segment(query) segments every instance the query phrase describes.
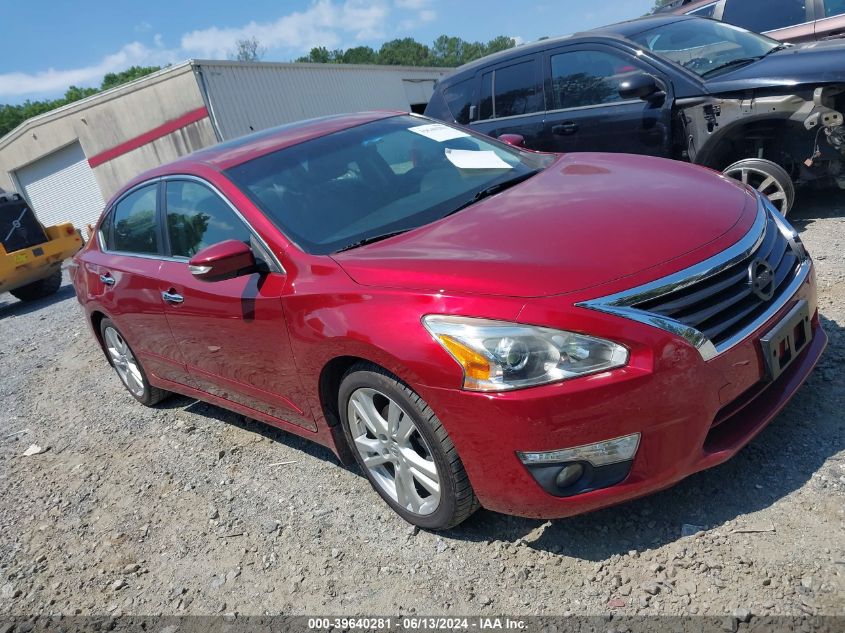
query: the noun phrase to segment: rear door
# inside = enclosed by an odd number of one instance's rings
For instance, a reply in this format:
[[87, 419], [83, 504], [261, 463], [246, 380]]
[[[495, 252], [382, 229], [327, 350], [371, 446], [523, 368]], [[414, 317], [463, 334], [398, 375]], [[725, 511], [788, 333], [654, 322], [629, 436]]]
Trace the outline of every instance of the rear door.
[[820, 40], [825, 39], [845, 37], [845, 0], [817, 0], [816, 9], [816, 14], [817, 20], [815, 24], [815, 29], [816, 39]]
[[115, 323], [147, 372], [164, 379], [189, 385], [185, 364], [167, 323], [159, 290], [159, 276], [164, 254], [158, 199], [159, 182], [153, 182], [139, 186], [129, 191], [113, 205], [102, 222], [97, 237], [100, 248], [87, 251], [83, 256], [82, 265], [90, 295], [94, 297], [106, 313]]
[[540, 143], [544, 122], [544, 96], [539, 64], [540, 54], [535, 54], [515, 58], [484, 69], [479, 75], [477, 111], [473, 113], [471, 126], [478, 131], [496, 138], [506, 133], [523, 135], [526, 146], [532, 149], [545, 149]]
[[[551, 151], [590, 151], [615, 152], [669, 156], [671, 151], [671, 84], [660, 71], [625, 50], [599, 44], [578, 44], [545, 51], [543, 61], [547, 110], [540, 146]], [[627, 76], [644, 71], [658, 79], [667, 94], [661, 101], [648, 102], [638, 99], [623, 99], [618, 93], [619, 85]]]
[[[165, 182], [166, 228], [170, 259], [162, 264], [159, 294], [163, 299], [168, 322], [181, 351], [193, 381], [204, 391], [288, 422], [315, 430], [313, 419], [294, 403], [305, 402], [293, 359], [282, 302], [287, 277], [231, 204], [207, 183], [198, 179], [176, 177]], [[193, 277], [187, 266], [188, 259], [207, 246], [230, 239], [250, 243], [257, 258], [264, 261], [265, 271], [217, 282], [200, 281]]]

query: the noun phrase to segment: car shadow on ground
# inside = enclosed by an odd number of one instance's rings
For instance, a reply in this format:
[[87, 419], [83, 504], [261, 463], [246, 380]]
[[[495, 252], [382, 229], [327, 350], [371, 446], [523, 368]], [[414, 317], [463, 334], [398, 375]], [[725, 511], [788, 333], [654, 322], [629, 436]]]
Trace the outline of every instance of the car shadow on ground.
[[[845, 381], [839, 371], [832, 371], [825, 361], [832, 363], [841, 351], [831, 344], [816, 370], [787, 406], [758, 437], [731, 460], [712, 469], [693, 475], [667, 490], [636, 500], [584, 515], [549, 522], [506, 516], [482, 510], [447, 535], [452, 538], [475, 541], [525, 539], [529, 547], [592, 561], [602, 561], [613, 555], [659, 547], [681, 539], [684, 525], [708, 529], [767, 508], [805, 485], [830, 457], [845, 449], [845, 436], [839, 412], [845, 403]], [[765, 531], [777, 530], [770, 520], [747, 516], [736, 522]], [[845, 330], [835, 322], [822, 316], [823, 326], [833, 341], [845, 340]]]
[[176, 394], [155, 407], [159, 409], [170, 410], [178, 409], [218, 421], [262, 436], [271, 441], [280, 443], [315, 458], [330, 462], [340, 467], [344, 467], [331, 450], [307, 439], [224, 408], [193, 398]]
[[74, 297], [75, 293], [73, 285], [69, 282], [65, 282], [56, 293], [44, 298], [30, 301], [20, 301], [12, 295], [8, 293], [0, 294], [0, 319], [6, 318], [12, 316], [20, 316], [36, 312], [57, 303]]
[[835, 218], [840, 217], [845, 218], [845, 190], [834, 189], [802, 190], [798, 196], [793, 210], [790, 214], [788, 219], [796, 228], [799, 232], [803, 232], [808, 226], [818, 219]]

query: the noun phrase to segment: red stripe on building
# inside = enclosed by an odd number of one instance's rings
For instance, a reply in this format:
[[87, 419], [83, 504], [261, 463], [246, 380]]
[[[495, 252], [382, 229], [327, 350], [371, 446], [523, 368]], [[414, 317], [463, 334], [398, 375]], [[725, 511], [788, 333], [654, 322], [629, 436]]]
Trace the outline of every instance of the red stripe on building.
[[208, 110], [203, 106], [144, 133], [98, 154], [88, 158], [89, 165], [93, 168], [143, 146], [189, 125], [208, 117]]

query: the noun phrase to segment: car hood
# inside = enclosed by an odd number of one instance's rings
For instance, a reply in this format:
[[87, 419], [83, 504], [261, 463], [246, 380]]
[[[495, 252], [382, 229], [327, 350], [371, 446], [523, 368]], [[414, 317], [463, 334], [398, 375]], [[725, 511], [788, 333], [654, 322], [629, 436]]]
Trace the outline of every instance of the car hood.
[[[715, 254], [738, 240], [751, 227], [756, 209], [755, 198], [739, 184], [709, 170], [673, 161], [634, 155], [581, 153], [564, 155], [543, 172], [518, 185], [438, 221], [387, 240], [343, 252], [333, 256], [352, 279], [362, 285], [450, 292], [530, 297], [560, 294], [595, 286], [651, 269], [652, 279], [678, 270]], [[671, 260], [673, 266], [660, 266]]]
[[711, 93], [730, 92], [740, 90], [779, 87], [789, 87], [798, 85], [845, 82], [845, 40], [835, 40], [815, 42], [785, 49], [772, 54], [758, 61], [707, 81], [706, 86]]

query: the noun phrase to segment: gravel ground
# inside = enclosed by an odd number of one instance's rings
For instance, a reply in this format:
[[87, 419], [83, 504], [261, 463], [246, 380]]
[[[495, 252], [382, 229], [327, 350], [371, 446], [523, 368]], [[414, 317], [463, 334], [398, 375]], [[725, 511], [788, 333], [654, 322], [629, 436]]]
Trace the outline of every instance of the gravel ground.
[[[68, 283], [53, 298], [27, 305], [0, 294], [0, 615], [67, 614], [423, 614], [705, 614], [729, 617], [728, 624], [761, 615], [845, 614], [845, 378], [842, 371], [845, 346], [845, 193], [803, 194], [793, 218], [817, 261], [822, 315], [832, 342], [819, 368], [785, 411], [734, 460], [651, 497], [572, 519], [544, 522], [480, 511], [460, 528], [441, 535], [414, 530], [384, 506], [363, 477], [340, 467], [328, 450], [210, 405], [178, 396], [153, 409], [143, 408], [127, 394], [95, 345]], [[31, 443], [50, 449], [40, 455], [22, 456]]]

